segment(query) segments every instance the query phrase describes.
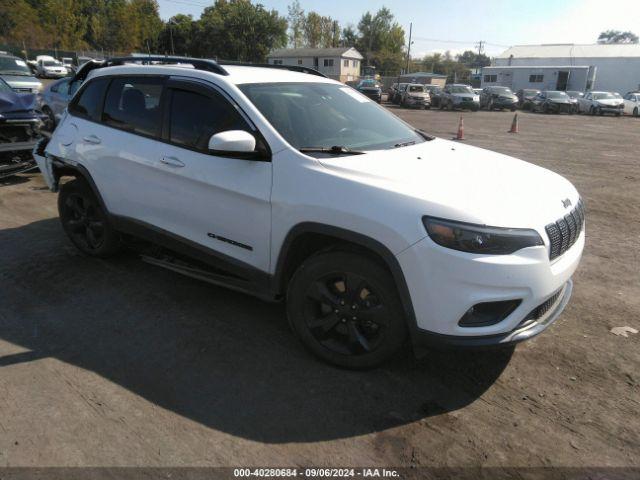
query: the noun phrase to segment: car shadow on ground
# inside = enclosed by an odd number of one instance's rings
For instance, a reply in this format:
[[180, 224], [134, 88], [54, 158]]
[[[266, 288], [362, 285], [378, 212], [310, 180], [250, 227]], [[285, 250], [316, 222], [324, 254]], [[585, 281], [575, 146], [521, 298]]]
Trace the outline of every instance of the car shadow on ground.
[[93, 372], [166, 409], [220, 431], [258, 441], [274, 443], [330, 440], [375, 432], [461, 408], [473, 402], [494, 383], [508, 363], [514, 349], [495, 351], [434, 351], [416, 363], [407, 356], [378, 369], [364, 372], [345, 371], [325, 364], [307, 354], [289, 332], [282, 304], [270, 304], [145, 264], [131, 254], [106, 261], [83, 257], [68, 243], [56, 219], [47, 219], [17, 228], [0, 230], [0, 249], [3, 253], [3, 267], [0, 271], [0, 339], [29, 350], [17, 353], [0, 352], [0, 368], [50, 357]]

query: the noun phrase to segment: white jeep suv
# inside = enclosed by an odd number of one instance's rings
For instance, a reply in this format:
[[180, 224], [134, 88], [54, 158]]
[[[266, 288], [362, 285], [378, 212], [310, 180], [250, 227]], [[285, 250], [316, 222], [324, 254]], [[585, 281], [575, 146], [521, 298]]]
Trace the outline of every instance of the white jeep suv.
[[[173, 57], [120, 58], [87, 65], [77, 74], [86, 77], [48, 143], [44, 140], [34, 152], [49, 188], [60, 191], [58, 203], [61, 222], [72, 242], [86, 255], [109, 257], [130, 240], [154, 246], [143, 250], [143, 258], [162, 267], [271, 300], [286, 300], [290, 326], [306, 347], [321, 358], [341, 366], [360, 368], [374, 366], [402, 349], [433, 344], [476, 345], [510, 344], [536, 336], [554, 321], [568, 302], [572, 288], [571, 277], [579, 263], [585, 240], [583, 206], [577, 191], [567, 180], [551, 171], [501, 154], [432, 137], [412, 127], [355, 90], [305, 67], [242, 65]], [[76, 179], [58, 183], [66, 175]]]

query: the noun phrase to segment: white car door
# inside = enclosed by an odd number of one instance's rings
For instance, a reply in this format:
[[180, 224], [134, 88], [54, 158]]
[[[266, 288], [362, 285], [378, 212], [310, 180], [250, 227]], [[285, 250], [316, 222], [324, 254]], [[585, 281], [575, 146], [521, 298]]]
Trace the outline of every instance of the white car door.
[[586, 93], [583, 97], [578, 100], [579, 104], [579, 111], [583, 113], [589, 113], [591, 105], [591, 93]]
[[71, 115], [59, 128], [55, 137], [63, 140], [68, 136], [76, 139], [66, 147], [72, 150], [72, 154], [65, 153], [66, 158], [72, 157], [89, 171], [110, 214], [126, 219], [141, 221], [154, 217], [158, 211], [153, 197], [159, 193], [153, 186], [157, 147], [161, 131], [161, 115], [160, 100], [165, 79], [160, 77], [133, 77], [99, 78], [90, 81], [69, 108]]
[[174, 79], [167, 83], [164, 105], [163, 143], [159, 143], [155, 157], [148, 167], [149, 171], [145, 177], [147, 201], [152, 204], [142, 220], [236, 260], [265, 272], [269, 270], [270, 252], [272, 166], [267, 155], [215, 154], [208, 150], [208, 141], [213, 134], [230, 130], [246, 130], [255, 135], [260, 145], [269, 151], [259, 133], [240, 109], [226, 94], [209, 83]]

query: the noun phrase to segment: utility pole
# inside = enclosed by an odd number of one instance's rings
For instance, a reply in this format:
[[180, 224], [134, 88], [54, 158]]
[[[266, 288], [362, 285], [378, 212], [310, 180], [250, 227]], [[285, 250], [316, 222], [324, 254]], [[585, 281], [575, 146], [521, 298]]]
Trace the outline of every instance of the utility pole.
[[173, 22], [171, 18], [168, 23], [169, 24], [170, 32], [170, 39], [171, 49], [172, 55], [175, 55], [174, 45], [173, 34]]
[[410, 27], [409, 38], [407, 56], [407, 61], [406, 72], [408, 75], [409, 71], [409, 67], [411, 58], [410, 55], [411, 46], [412, 42], [411, 37], [412, 39], [412, 23], [410, 23]]
[[481, 40], [476, 44], [478, 48], [478, 53], [474, 67], [475, 67], [475, 74], [478, 74], [480, 69], [480, 55], [481, 57], [483, 51], [484, 41]]

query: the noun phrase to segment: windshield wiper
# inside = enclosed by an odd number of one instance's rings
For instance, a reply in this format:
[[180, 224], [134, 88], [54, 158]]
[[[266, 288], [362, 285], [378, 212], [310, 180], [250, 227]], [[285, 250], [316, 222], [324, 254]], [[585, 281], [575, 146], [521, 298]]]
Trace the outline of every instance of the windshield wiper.
[[330, 147], [302, 147], [298, 150], [303, 153], [326, 153], [336, 155], [343, 155], [341, 154], [353, 155], [364, 154], [364, 151], [353, 150], [347, 147], [343, 146], [334, 146]]
[[412, 141], [409, 141], [400, 143], [396, 143], [394, 146], [394, 148], [398, 148], [408, 146], [413, 145], [416, 143], [413, 139]]

